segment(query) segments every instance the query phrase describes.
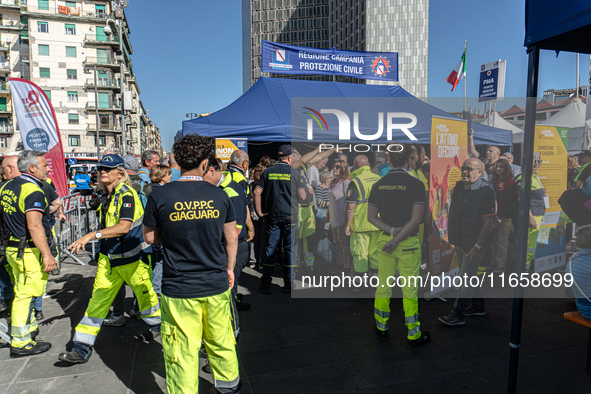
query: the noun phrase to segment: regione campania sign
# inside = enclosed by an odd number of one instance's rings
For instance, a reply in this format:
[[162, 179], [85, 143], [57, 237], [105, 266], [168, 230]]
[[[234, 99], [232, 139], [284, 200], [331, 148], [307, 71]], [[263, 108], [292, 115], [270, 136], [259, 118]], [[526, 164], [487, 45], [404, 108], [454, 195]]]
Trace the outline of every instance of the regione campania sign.
[[261, 68], [262, 72], [289, 74], [308, 74], [337, 75], [368, 79], [392, 81], [398, 81], [398, 54], [391, 52], [373, 52], [330, 49], [321, 49], [288, 45], [262, 40]]

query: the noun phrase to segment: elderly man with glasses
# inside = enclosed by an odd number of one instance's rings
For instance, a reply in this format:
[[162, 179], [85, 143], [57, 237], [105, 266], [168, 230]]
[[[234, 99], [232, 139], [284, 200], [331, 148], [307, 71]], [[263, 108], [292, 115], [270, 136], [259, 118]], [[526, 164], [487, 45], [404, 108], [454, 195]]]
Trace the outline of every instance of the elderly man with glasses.
[[[493, 187], [483, 176], [485, 168], [483, 163], [475, 158], [469, 158], [463, 164], [461, 170], [461, 179], [455, 186], [452, 192], [448, 227], [449, 243], [455, 246], [456, 255], [459, 266], [459, 277], [472, 277], [477, 275], [480, 280], [487, 267], [481, 266], [486, 250], [490, 244], [496, 211], [495, 194]], [[480, 287], [473, 288], [469, 286], [470, 280], [468, 284], [460, 287], [457, 298], [450, 314], [438, 318], [443, 323], [450, 326], [464, 325], [466, 316], [478, 316], [485, 315], [484, 301]]]

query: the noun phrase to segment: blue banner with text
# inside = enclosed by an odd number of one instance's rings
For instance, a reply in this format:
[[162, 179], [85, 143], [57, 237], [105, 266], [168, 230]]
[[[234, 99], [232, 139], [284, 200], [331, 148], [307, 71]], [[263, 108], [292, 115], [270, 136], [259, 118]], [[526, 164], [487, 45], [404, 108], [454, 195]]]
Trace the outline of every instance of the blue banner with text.
[[330, 49], [321, 49], [288, 45], [262, 40], [261, 68], [262, 72], [289, 74], [308, 74], [337, 75], [367, 79], [391, 81], [398, 81], [398, 54], [391, 52], [373, 52]]

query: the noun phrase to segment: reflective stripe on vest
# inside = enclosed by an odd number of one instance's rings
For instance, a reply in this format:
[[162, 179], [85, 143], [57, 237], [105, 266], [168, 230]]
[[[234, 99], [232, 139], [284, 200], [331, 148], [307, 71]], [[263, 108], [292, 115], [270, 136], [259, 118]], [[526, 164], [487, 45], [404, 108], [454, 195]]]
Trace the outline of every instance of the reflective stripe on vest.
[[377, 227], [370, 223], [367, 218], [368, 214], [368, 201], [373, 184], [379, 180], [380, 176], [373, 173], [369, 167], [363, 167], [353, 172], [358, 174], [352, 179], [358, 190], [359, 194], [359, 198], [354, 210], [351, 225], [351, 230], [356, 232], [377, 231]]

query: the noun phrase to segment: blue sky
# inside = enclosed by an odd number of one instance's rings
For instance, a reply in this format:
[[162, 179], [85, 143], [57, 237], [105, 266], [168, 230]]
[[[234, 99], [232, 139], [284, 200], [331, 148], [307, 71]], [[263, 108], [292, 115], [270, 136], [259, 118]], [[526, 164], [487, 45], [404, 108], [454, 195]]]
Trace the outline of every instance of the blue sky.
[[[154, 0], [132, 0], [126, 12], [131, 32], [134, 68], [141, 90], [141, 98], [153, 122], [161, 129], [163, 149], [171, 149], [174, 136], [189, 112], [199, 113], [214, 112], [230, 104], [242, 94], [242, 65], [241, 0], [211, 1], [178, 0], [165, 8], [163, 2]], [[430, 0], [429, 65], [429, 97], [453, 97], [460, 101], [463, 96], [463, 87], [460, 83], [453, 93], [450, 86], [445, 80], [458, 61], [463, 51], [464, 40], [468, 40], [467, 67], [467, 96], [476, 98], [479, 69], [481, 64], [498, 59], [507, 60], [505, 97], [524, 97], [526, 88], [527, 58], [524, 45], [524, 1], [502, 0], [487, 2], [468, 0]], [[576, 82], [576, 54], [563, 52], [557, 58], [555, 52], [541, 51], [539, 95], [547, 88], [572, 88]], [[580, 55], [581, 84], [585, 86], [588, 67], [588, 55]], [[503, 101], [496, 107], [503, 110]]]

